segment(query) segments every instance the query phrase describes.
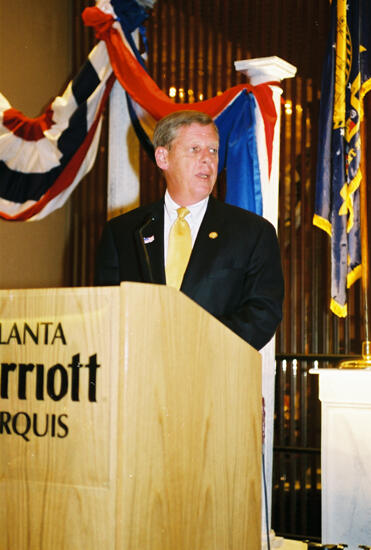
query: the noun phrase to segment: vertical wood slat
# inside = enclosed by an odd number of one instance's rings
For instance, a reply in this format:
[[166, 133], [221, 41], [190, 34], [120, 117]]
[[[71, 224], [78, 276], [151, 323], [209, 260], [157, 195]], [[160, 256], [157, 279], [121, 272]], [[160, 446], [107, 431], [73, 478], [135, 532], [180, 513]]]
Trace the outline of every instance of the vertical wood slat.
[[[205, 99], [211, 95], [210, 92], [210, 76], [211, 70], [209, 73], [209, 42], [208, 37], [209, 29], [209, 25], [200, 25], [201, 45], [201, 49], [199, 53], [199, 60], [201, 69], [200, 72], [201, 77], [200, 80], [200, 85], [203, 91]], [[204, 7], [202, 11], [204, 16], [208, 17], [208, 5], [203, 4], [199, 5]]]
[[199, 95], [202, 89], [200, 88], [198, 75], [200, 71], [199, 66], [199, 58], [198, 54], [201, 48], [200, 39], [199, 26], [201, 17], [200, 14], [200, 3], [196, 1], [193, 1], [193, 24], [189, 31], [191, 35], [192, 39], [193, 46], [192, 51], [192, 58], [193, 62], [192, 67], [192, 79], [193, 79], [196, 98], [196, 101], [198, 101]]
[[297, 195], [295, 167], [296, 163], [297, 145], [297, 140], [291, 137], [296, 135], [296, 116], [297, 94], [297, 89], [299, 78], [291, 81], [292, 86], [291, 91], [292, 113], [290, 117], [291, 121], [290, 160], [290, 179], [291, 181], [290, 206], [290, 278], [292, 291], [291, 300], [291, 336], [290, 349], [295, 353], [298, 349], [298, 326], [300, 318], [301, 308], [298, 298], [298, 284], [299, 274], [297, 268], [297, 242], [296, 217]]
[[[210, 80], [211, 90], [220, 90], [220, 87], [218, 85], [220, 74], [218, 63], [218, 35], [214, 32], [210, 32], [209, 35], [210, 61]], [[218, 4], [211, 13], [212, 23], [213, 28], [217, 27], [219, 18], [219, 12], [220, 8]]]
[[191, 40], [190, 33], [188, 32], [187, 23], [190, 19], [191, 15], [190, 6], [189, 2], [185, 2], [184, 9], [182, 20], [183, 33], [182, 37], [182, 41], [184, 44], [184, 48], [181, 48], [181, 43], [179, 46], [183, 51], [183, 71], [182, 75], [184, 82], [184, 86], [187, 91], [192, 90], [193, 95], [187, 97], [190, 102], [195, 100], [194, 92], [195, 93], [193, 81], [189, 73], [189, 68], [191, 56], [190, 54]]
[[297, 214], [298, 220], [298, 253], [299, 287], [298, 296], [301, 310], [298, 329], [299, 333], [298, 343], [299, 349], [306, 351], [306, 340], [307, 336], [306, 327], [307, 308], [306, 305], [306, 295], [305, 246], [306, 242], [304, 229], [306, 221], [306, 184], [307, 178], [306, 155], [306, 125], [305, 121], [306, 113], [306, 81], [300, 79], [299, 102], [295, 109], [297, 120], [297, 134], [298, 151], [296, 155], [296, 172], [295, 176], [298, 182], [297, 197], [299, 210]]

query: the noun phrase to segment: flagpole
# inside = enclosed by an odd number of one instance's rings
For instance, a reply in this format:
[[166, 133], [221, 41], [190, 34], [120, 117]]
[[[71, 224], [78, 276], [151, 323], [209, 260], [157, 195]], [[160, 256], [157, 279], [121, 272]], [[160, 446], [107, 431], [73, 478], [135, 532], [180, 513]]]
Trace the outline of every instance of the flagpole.
[[362, 354], [363, 360], [371, 361], [371, 344], [369, 334], [368, 294], [369, 282], [369, 256], [367, 203], [367, 189], [366, 154], [366, 142], [365, 121], [364, 116], [361, 121], [361, 172], [362, 176], [360, 184], [360, 209], [361, 231], [361, 256], [362, 260], [361, 267], [361, 280], [363, 303], [363, 315], [364, 337], [362, 344]]
[[360, 124], [361, 146], [361, 156], [360, 167], [362, 176], [360, 183], [360, 220], [361, 242], [361, 290], [363, 310], [363, 327], [362, 358], [358, 360], [344, 361], [340, 363], [339, 368], [344, 369], [359, 369], [371, 367], [371, 343], [369, 333], [368, 289], [369, 285], [369, 272], [368, 227], [367, 204], [367, 191], [366, 154], [366, 142], [365, 121], [363, 117]]

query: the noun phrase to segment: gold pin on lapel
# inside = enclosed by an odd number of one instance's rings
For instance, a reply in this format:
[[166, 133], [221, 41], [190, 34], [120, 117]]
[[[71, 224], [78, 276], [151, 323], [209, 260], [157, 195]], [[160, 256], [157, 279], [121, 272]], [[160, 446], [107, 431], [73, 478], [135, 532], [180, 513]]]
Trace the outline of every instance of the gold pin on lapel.
[[209, 234], [209, 238], [212, 239], [216, 239], [218, 237], [218, 233], [213, 231], [214, 232], [210, 232]]

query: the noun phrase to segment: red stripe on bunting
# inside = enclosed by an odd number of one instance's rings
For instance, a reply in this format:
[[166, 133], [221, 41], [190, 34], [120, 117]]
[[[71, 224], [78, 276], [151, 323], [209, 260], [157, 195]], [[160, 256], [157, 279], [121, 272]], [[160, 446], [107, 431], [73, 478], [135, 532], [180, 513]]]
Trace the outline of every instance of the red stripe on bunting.
[[53, 110], [49, 107], [40, 117], [34, 118], [27, 117], [22, 113], [16, 109], [10, 108], [3, 112], [3, 126], [5, 127], [15, 135], [20, 138], [26, 141], [37, 141], [44, 138], [44, 132], [49, 129], [50, 129], [53, 124]]
[[280, 87], [280, 82], [269, 82], [253, 87], [253, 93], [258, 105], [263, 118], [264, 124], [268, 163], [268, 176], [270, 179], [272, 165], [273, 147], [274, 132], [277, 119], [277, 114], [275, 105], [273, 99], [273, 93], [270, 86], [275, 86]]
[[102, 39], [106, 42], [112, 67], [118, 80], [131, 97], [135, 101], [150, 113], [152, 117], [158, 120], [170, 113], [180, 110], [196, 110], [201, 111], [213, 117], [219, 114], [234, 98], [241, 90], [246, 89], [250, 92], [253, 87], [248, 84], [242, 84], [229, 89], [220, 95], [203, 101], [190, 104], [176, 104], [161, 90], [125, 45], [119, 32], [111, 26], [115, 20], [96, 7], [85, 8], [82, 15], [85, 25], [94, 27], [97, 38]]
[[108, 49], [111, 65], [118, 80], [134, 101], [143, 107], [156, 121], [175, 111], [184, 110], [197, 110], [205, 113], [214, 118], [225, 108], [229, 105], [241, 90], [246, 90], [253, 93], [258, 103], [264, 122], [268, 161], [268, 173], [271, 173], [274, 130], [277, 118], [276, 110], [274, 104], [272, 91], [268, 84], [263, 84], [256, 86], [252, 86], [246, 83], [235, 86], [227, 90], [222, 94], [206, 100], [189, 104], [176, 104], [160, 89], [126, 46], [120, 33], [112, 26], [114, 22], [113, 17], [103, 12], [97, 7], [89, 7], [84, 10], [82, 15], [85, 25], [94, 27], [97, 38], [104, 40]]

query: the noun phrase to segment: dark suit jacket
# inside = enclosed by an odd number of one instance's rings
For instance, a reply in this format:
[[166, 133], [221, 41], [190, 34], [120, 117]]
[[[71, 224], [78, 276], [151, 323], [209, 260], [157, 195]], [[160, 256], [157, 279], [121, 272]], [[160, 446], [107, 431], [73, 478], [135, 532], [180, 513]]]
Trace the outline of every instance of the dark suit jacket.
[[[196, 239], [180, 290], [217, 318], [258, 350], [271, 339], [282, 317], [283, 281], [279, 248], [274, 227], [263, 218], [245, 210], [229, 205], [210, 197], [207, 209]], [[97, 253], [95, 280], [96, 285], [116, 285], [123, 281], [152, 282], [165, 285], [164, 252], [164, 200], [151, 205], [138, 208], [108, 222], [105, 226]], [[149, 220], [148, 224], [142, 233], [144, 237], [155, 237], [147, 244], [142, 244], [139, 229]], [[217, 234], [216, 238], [209, 237], [212, 232]], [[146, 257], [144, 247], [148, 254], [149, 266]]]

